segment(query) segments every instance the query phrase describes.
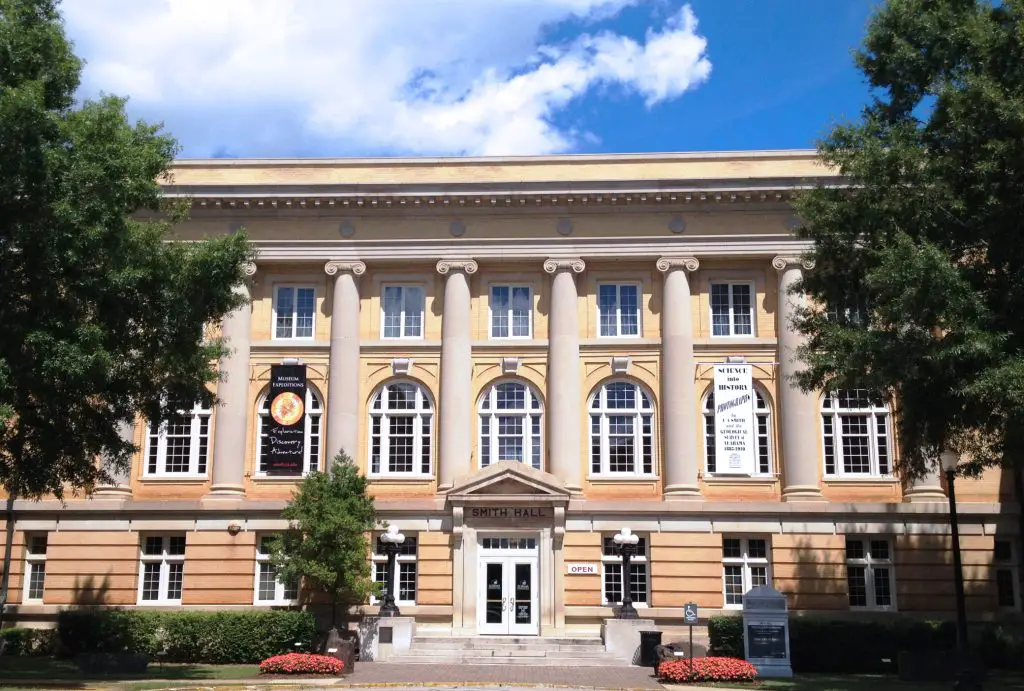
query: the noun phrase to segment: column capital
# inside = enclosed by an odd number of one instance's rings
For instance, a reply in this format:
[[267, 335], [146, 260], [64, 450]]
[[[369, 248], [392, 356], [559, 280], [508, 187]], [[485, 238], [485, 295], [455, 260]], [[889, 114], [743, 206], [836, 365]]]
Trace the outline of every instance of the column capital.
[[246, 277], [250, 277], [254, 276], [257, 272], [257, 265], [253, 262], [248, 262], [243, 266], [243, 271]]
[[436, 266], [437, 272], [442, 275], [446, 275], [453, 271], [459, 272], [460, 271], [468, 275], [475, 274], [478, 270], [478, 265], [476, 261], [472, 259], [461, 259], [451, 260], [443, 259], [438, 262]]
[[786, 270], [794, 265], [805, 270], [810, 270], [814, 268], [814, 262], [798, 256], [785, 256], [781, 255], [773, 258], [771, 264], [777, 271], [781, 272]]
[[657, 260], [656, 265], [657, 270], [664, 273], [676, 268], [682, 268], [689, 272], [697, 271], [699, 267], [699, 261], [696, 257], [690, 256], [662, 257]]
[[366, 270], [366, 266], [364, 262], [360, 261], [345, 261], [333, 260], [326, 263], [324, 268], [325, 272], [328, 276], [336, 276], [339, 272], [346, 273], [351, 273], [357, 277], [363, 275]]
[[580, 258], [569, 258], [559, 259], [549, 258], [543, 262], [543, 268], [546, 273], [554, 274], [560, 271], [569, 270], [576, 274], [582, 273], [585, 269], [585, 262]]

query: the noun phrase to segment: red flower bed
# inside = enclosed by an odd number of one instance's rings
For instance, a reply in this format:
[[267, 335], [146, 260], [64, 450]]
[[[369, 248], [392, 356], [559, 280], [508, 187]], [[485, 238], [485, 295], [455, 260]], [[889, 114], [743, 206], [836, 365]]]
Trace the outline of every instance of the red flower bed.
[[691, 672], [691, 659], [663, 661], [658, 667], [658, 676], [663, 681], [681, 683], [704, 682], [751, 682], [757, 679], [757, 671], [754, 666], [745, 660], [723, 657], [703, 657], [693, 659]]
[[343, 662], [333, 657], [323, 655], [299, 653], [291, 653], [272, 657], [262, 661], [259, 666], [261, 674], [325, 675], [338, 676], [342, 674], [344, 666]]

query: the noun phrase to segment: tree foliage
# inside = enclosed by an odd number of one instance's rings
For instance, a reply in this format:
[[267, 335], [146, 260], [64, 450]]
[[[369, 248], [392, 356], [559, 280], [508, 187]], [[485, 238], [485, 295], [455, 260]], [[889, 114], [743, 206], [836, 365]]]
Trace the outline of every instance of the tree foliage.
[[109, 96], [75, 105], [81, 67], [67, 40], [54, 0], [0, 0], [0, 293], [5, 297], [0, 303], [0, 483], [20, 496], [62, 495], [67, 487], [88, 490], [128, 465], [133, 447], [118, 435], [118, 427], [142, 414], [155, 421], [165, 418], [172, 402], [213, 401], [207, 385], [217, 380], [215, 364], [226, 345], [216, 340], [201, 342], [202, 329], [244, 302], [232, 288], [241, 282], [250, 251], [243, 234], [190, 244], [168, 242], [184, 210], [162, 204], [159, 179], [166, 174], [176, 150], [175, 141], [155, 125], [128, 122], [123, 99]]
[[270, 543], [270, 558], [282, 580], [303, 582], [308, 586], [326, 593], [332, 599], [332, 618], [338, 605], [362, 605], [374, 589], [370, 569], [368, 536], [377, 525], [373, 500], [367, 493], [369, 481], [343, 452], [338, 454], [328, 472], [313, 472], [302, 481], [282, 514], [289, 522], [289, 528]]
[[864, 43], [854, 58], [872, 90], [872, 100], [857, 121], [837, 126], [818, 146], [822, 159], [840, 172], [845, 184], [810, 190], [795, 203], [804, 225], [799, 234], [814, 242], [809, 258], [815, 262], [798, 288], [812, 298], [795, 325], [809, 339], [801, 354], [806, 365], [797, 382], [806, 389], [865, 388], [893, 401], [904, 472], [913, 477], [932, 467], [944, 446], [961, 452], [975, 471], [986, 465], [1019, 463], [1024, 447], [1024, 248], [1021, 233], [1024, 208], [1024, 0], [891, 0], [872, 16]]

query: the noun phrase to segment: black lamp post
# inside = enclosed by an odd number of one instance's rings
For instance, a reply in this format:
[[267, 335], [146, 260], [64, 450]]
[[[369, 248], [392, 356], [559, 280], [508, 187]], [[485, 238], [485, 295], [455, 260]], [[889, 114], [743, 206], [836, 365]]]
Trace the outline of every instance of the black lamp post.
[[405, 537], [395, 525], [390, 525], [387, 530], [380, 538], [383, 543], [383, 549], [388, 559], [387, 566], [387, 571], [383, 603], [379, 611], [379, 617], [396, 617], [401, 615], [395, 601], [394, 584], [395, 586], [396, 558], [404, 541]]
[[630, 559], [633, 555], [640, 538], [632, 532], [630, 528], [625, 527], [613, 537], [616, 551], [622, 556], [622, 598], [621, 605], [616, 613], [616, 619], [638, 619], [638, 614], [633, 605], [631, 590]]
[[981, 685], [973, 675], [969, 659], [969, 650], [962, 564], [959, 537], [959, 531], [955, 492], [955, 476], [959, 461], [958, 454], [949, 450], [945, 450], [940, 453], [941, 466], [946, 476], [952, 543], [958, 653], [956, 679], [954, 686], [958, 691], [981, 691]]

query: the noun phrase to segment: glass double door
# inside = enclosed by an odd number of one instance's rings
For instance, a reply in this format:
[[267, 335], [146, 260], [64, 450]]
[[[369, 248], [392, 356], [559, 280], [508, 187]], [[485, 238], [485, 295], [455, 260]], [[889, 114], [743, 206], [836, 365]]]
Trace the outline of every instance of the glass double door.
[[478, 630], [480, 634], [501, 635], [539, 635], [537, 573], [537, 556], [481, 556], [479, 576], [481, 584]]

